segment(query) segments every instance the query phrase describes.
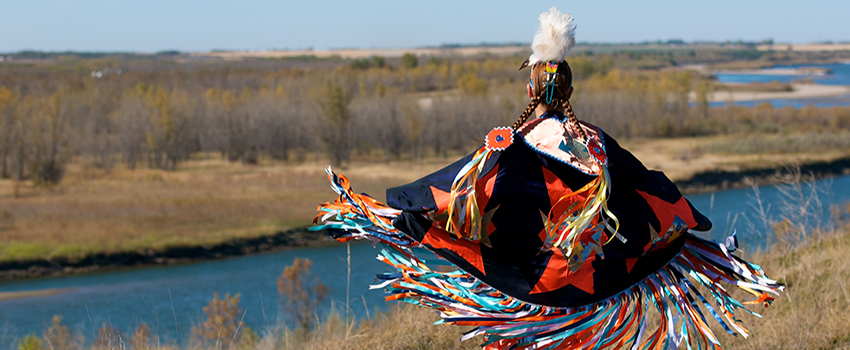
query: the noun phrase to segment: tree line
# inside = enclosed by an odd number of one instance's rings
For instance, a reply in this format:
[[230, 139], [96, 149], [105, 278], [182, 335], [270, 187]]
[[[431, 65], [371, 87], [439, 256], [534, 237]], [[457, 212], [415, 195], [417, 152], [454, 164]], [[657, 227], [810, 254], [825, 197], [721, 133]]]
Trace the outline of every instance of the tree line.
[[[263, 156], [286, 161], [303, 161], [309, 157], [327, 156], [332, 165], [344, 164], [357, 154], [389, 159], [410, 158], [466, 152], [480, 144], [484, 134], [495, 126], [511, 124], [528, 103], [524, 87], [528, 72], [516, 70], [524, 57], [450, 58], [420, 58], [408, 54], [398, 61], [380, 59], [315, 61], [261, 60], [230, 63], [96, 60], [44, 65], [14, 66], [0, 68], [0, 176], [46, 184], [60, 181], [67, 163], [76, 159], [98, 168], [116, 167], [173, 169], [196, 154], [218, 155], [231, 161], [255, 163]], [[617, 137], [670, 137], [731, 132], [766, 121], [795, 120], [791, 115], [802, 113], [792, 109], [749, 112], [733, 108], [709, 108], [708, 102], [714, 83], [698, 74], [680, 70], [630, 69], [635, 59], [622, 55], [587, 55], [570, 58], [576, 89], [573, 105], [579, 118], [593, 122]], [[847, 110], [804, 112], [818, 115], [804, 124], [846, 126]], [[110, 74], [90, 74], [96, 70]], [[752, 113], [760, 114], [756, 123]]]

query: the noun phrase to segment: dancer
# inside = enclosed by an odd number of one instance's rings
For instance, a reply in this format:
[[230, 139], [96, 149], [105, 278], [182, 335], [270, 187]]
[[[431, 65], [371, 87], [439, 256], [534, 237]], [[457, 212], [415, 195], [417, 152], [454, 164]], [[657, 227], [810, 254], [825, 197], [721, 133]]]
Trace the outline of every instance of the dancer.
[[[387, 206], [366, 195], [354, 193], [347, 179], [328, 170], [332, 186], [340, 196], [334, 203], [321, 204], [316, 229], [326, 229], [336, 240], [368, 239], [384, 245], [378, 259], [396, 268], [396, 272], [377, 276], [390, 299], [436, 308], [442, 317], [441, 323], [476, 327], [461, 338], [464, 340], [481, 335], [486, 348], [563, 349], [591, 347], [672, 348], [683, 342], [701, 347], [719, 348], [720, 344], [708, 324], [716, 321], [727, 333], [747, 335], [738, 317], [741, 311], [751, 313], [742, 304], [769, 304], [783, 287], [766, 276], [760, 267], [734, 256], [735, 244], [722, 245], [699, 238], [689, 231], [707, 231], [711, 225], [662, 173], [649, 170], [598, 127], [577, 120], [569, 101], [573, 91], [571, 70], [565, 59], [575, 41], [572, 16], [553, 8], [540, 15], [540, 27], [533, 38], [532, 54], [520, 69], [530, 68], [528, 107], [511, 127], [496, 127], [486, 136], [484, 145], [474, 153], [416, 182], [387, 190]], [[753, 295], [755, 300], [742, 303], [731, 297], [723, 284], [736, 286]], [[649, 326], [647, 316], [654, 309], [662, 321], [656, 326]]]

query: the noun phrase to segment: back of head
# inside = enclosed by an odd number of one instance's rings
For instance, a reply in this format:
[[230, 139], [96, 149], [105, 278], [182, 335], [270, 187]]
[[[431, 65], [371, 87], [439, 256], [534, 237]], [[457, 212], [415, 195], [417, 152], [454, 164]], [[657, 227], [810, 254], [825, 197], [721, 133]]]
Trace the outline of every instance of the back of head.
[[531, 56], [524, 62], [520, 69], [527, 67], [531, 69], [529, 82], [533, 96], [528, 106], [512, 126], [515, 131], [523, 124], [538, 106], [542, 104], [550, 109], [558, 111], [563, 109], [572, 122], [576, 124], [583, 138], [584, 134], [579, 126], [568, 100], [571, 91], [572, 73], [569, 64], [564, 60], [575, 43], [575, 27], [573, 23], [573, 17], [567, 13], [561, 13], [557, 8], [553, 7], [539, 16], [540, 25], [533, 39]]
[[549, 62], [537, 64], [531, 67], [529, 83], [531, 86], [533, 96], [541, 96], [540, 104], [548, 106], [553, 109], [561, 109], [563, 103], [567, 101], [568, 99], [572, 81], [572, 73], [569, 65], [565, 60], [558, 63]]

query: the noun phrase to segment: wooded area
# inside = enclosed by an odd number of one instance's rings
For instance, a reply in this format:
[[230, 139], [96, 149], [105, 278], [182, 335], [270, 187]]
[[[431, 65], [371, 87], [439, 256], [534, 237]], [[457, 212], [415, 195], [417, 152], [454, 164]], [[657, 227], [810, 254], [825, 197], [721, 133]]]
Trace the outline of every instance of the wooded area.
[[[399, 59], [307, 59], [187, 62], [101, 57], [94, 59], [67, 58], [48, 64], [5, 64], [0, 67], [0, 176], [42, 184], [59, 183], [66, 164], [75, 159], [95, 168], [144, 167], [174, 170], [180, 162], [195, 156], [220, 156], [232, 161], [255, 163], [263, 157], [295, 161], [328, 156], [332, 165], [345, 164], [353, 155], [366, 155], [388, 160], [468, 151], [480, 144], [483, 136], [491, 127], [511, 124], [527, 104], [524, 87], [528, 72], [517, 70], [523, 57], [440, 58], [406, 55]], [[751, 130], [778, 132], [792, 128], [850, 128], [850, 108], [790, 109], [726, 107], [710, 109], [708, 102], [715, 85], [711, 78], [675, 67], [696, 60], [724, 60], [717, 52], [697, 53], [643, 52], [600, 54], [585, 53], [569, 60], [575, 74], [573, 105], [579, 118], [595, 123], [616, 137], [673, 137], [741, 132]], [[776, 57], [794, 60], [790, 53], [777, 53]], [[766, 60], [763, 53], [751, 61]], [[730, 60], [738, 56], [727, 52]]]

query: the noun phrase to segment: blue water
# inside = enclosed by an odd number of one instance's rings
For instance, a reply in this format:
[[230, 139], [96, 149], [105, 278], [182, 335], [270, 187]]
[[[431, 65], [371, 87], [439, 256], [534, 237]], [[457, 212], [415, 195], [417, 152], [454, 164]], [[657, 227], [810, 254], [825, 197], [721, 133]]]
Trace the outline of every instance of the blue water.
[[767, 83], [775, 81], [782, 83], [790, 83], [794, 81], [806, 79], [812, 79], [815, 83], [823, 85], [850, 85], [850, 64], [846, 63], [833, 63], [835, 64], [812, 65], [784, 65], [776, 66], [763, 70], [769, 72], [773, 69], [795, 69], [805, 67], [810, 67], [828, 69], [833, 73], [821, 76], [815, 75], [787, 75], [753, 74], [721, 73], [716, 74], [718, 82], [725, 83], [750, 83], [754, 82], [763, 83]]
[[[778, 99], [756, 100], [735, 101], [734, 104], [738, 106], [754, 107], [764, 103], [770, 104], [775, 108], [791, 107], [797, 109], [809, 106], [810, 107], [826, 108], [831, 107], [843, 107], [850, 106], [850, 95], [842, 95], [841, 96], [814, 98], [792, 99]], [[730, 102], [721, 101], [709, 102], [709, 107], [719, 107], [728, 106]]]
[[[68, 288], [72, 290], [53, 296], [22, 299], [0, 302], [0, 348], [15, 348], [15, 339], [30, 333], [40, 334], [47, 329], [54, 314], [63, 314], [65, 325], [91, 339], [98, 328], [107, 323], [128, 334], [143, 321], [165, 342], [185, 346], [193, 325], [203, 321], [202, 308], [215, 293], [241, 293], [240, 305], [244, 311], [244, 324], [260, 332], [289, 321], [280, 310], [276, 281], [283, 269], [297, 257], [309, 258], [314, 262], [313, 271], [331, 290], [331, 295], [318, 315], [326, 315], [332, 304], [339, 312], [344, 312], [346, 284], [346, 244], [338, 244], [328, 247], [308, 248], [183, 265], [4, 283], [0, 284], [0, 292]], [[763, 247], [773, 239], [755, 211], [756, 202], [751, 188], [688, 196], [692, 203], [713, 220], [716, 228], [706, 236], [720, 240], [735, 229], [743, 246], [749, 249]], [[376, 273], [388, 270], [386, 265], [375, 260], [377, 250], [367, 243], [351, 244], [351, 313], [358, 317], [366, 317], [366, 307], [372, 316], [376, 310], [387, 308], [380, 290], [367, 290]], [[814, 189], [822, 203], [820, 209], [811, 204], [813, 223], [819, 219], [826, 226], [829, 221], [829, 206], [850, 201], [850, 175], [816, 182]], [[783, 197], [777, 186], [761, 187], [760, 195], [772, 218], [780, 216]], [[804, 192], [810, 194], [813, 188], [803, 185]]]
[[[285, 266], [290, 265], [297, 256], [313, 260], [312, 272], [332, 291], [320, 315], [329, 312], [332, 303], [337, 310], [344, 312], [346, 281], [346, 244], [338, 244], [327, 247], [308, 248], [182, 265], [128, 270], [87, 275], [40, 279], [0, 284], [0, 292], [65, 288], [73, 290], [53, 296], [23, 299], [0, 302], [0, 348], [11, 348], [15, 338], [32, 332], [39, 334], [48, 328], [54, 314], [62, 315], [64, 324], [83, 333], [91, 341], [94, 331], [106, 323], [128, 334], [143, 321], [167, 343], [185, 344], [193, 326], [202, 321], [202, 309], [213, 296], [214, 292], [235, 294], [240, 293], [240, 305], [245, 312], [244, 321], [247, 326], [259, 332], [289, 320], [279, 310], [279, 298], [276, 283]], [[371, 309], [385, 307], [381, 292], [367, 293], [368, 285], [376, 273], [387, 270], [386, 265], [375, 260], [375, 250], [367, 243], [353, 243], [351, 247], [352, 270], [351, 279], [352, 310], [357, 316], [366, 316], [364, 303]]]
[[[740, 83], [745, 84], [754, 82], [765, 83], [776, 81], [782, 83], [790, 83], [794, 81], [805, 79], [812, 79], [816, 84], [827, 85], [850, 85], [850, 63], [836, 63], [821, 65], [794, 65], [776, 66], [765, 70], [778, 69], [794, 69], [804, 67], [814, 67], [828, 69], [833, 73], [822, 76], [812, 75], [781, 75], [759, 74], [720, 73], [716, 75], [719, 83]], [[801, 108], [806, 106], [823, 107], [850, 106], [850, 95], [830, 97], [797, 99], [777, 99], [750, 101], [734, 101], [735, 105], [751, 107], [764, 103], [770, 104], [775, 108], [789, 107], [796, 108]], [[719, 107], [728, 105], [727, 101], [711, 102], [710, 107]]]
[[[686, 196], [698, 210], [710, 218], [714, 226], [711, 232], [703, 236], [720, 241], [733, 231], [737, 231], [739, 240], [742, 245], [755, 249], [763, 248], [773, 243], [772, 229], [764, 224], [763, 218], [758, 208], [761, 201], [761, 210], [769, 221], [775, 221], [786, 216], [796, 222], [805, 220], [812, 227], [830, 229], [835, 222], [831, 208], [846, 208], [846, 203], [850, 201], [850, 176], [843, 176], [806, 183], [795, 187], [790, 185], [764, 186], [757, 189], [749, 188]], [[809, 214], [804, 217], [795, 215], [805, 206]]]

